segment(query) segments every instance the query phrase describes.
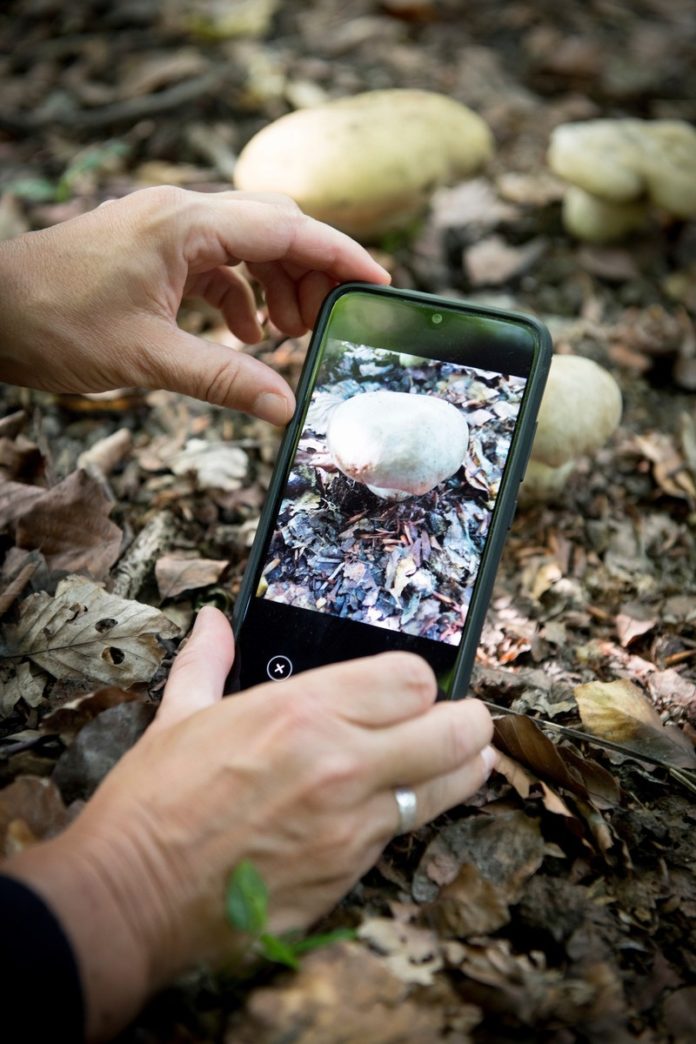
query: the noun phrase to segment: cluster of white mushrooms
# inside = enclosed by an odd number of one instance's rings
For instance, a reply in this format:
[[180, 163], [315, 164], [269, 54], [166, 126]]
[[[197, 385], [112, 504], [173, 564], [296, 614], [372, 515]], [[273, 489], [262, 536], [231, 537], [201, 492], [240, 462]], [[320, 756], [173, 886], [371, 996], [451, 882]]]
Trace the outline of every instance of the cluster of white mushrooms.
[[[294, 112], [265, 127], [243, 150], [234, 173], [237, 187], [252, 191], [269, 190], [291, 194], [305, 211], [369, 242], [388, 230], [408, 227], [425, 209], [434, 189], [474, 174], [492, 154], [492, 135], [483, 121], [467, 107], [432, 91], [398, 90], [373, 91]], [[642, 227], [652, 210], [675, 219], [696, 218], [696, 129], [680, 120], [600, 119], [561, 125], [552, 134], [548, 156], [550, 168], [567, 183], [562, 215], [566, 229], [577, 238], [592, 242], [612, 241]], [[358, 395], [337, 409], [327, 435], [336, 465], [347, 475], [364, 482], [379, 496], [397, 499], [425, 492], [455, 472], [466, 453], [469, 432], [460, 411], [437, 399], [385, 391]], [[596, 453], [616, 429], [621, 415], [621, 395], [612, 375], [588, 359], [563, 355], [554, 358], [523, 491], [523, 499], [549, 499], [558, 494], [580, 456]], [[410, 357], [402, 357], [402, 366], [412, 364]]]
[[548, 155], [549, 166], [568, 183], [563, 205], [563, 218], [566, 229], [580, 239], [599, 242], [615, 240], [644, 225], [651, 208], [657, 208], [676, 218], [687, 219], [696, 217], [696, 128], [679, 120], [600, 119], [561, 125], [552, 134]]

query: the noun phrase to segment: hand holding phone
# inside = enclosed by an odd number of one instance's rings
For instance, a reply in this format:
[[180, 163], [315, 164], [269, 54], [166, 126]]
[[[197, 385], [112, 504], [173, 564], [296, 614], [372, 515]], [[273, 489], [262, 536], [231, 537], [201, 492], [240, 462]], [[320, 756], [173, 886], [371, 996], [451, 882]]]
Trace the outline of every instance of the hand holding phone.
[[430, 663], [446, 696], [464, 696], [498, 562], [531, 446], [536, 417], [551, 356], [550, 337], [543, 326], [530, 318], [409, 291], [350, 283], [336, 289], [325, 299], [298, 388], [298, 409], [283, 442], [235, 612], [237, 655], [233, 685], [242, 689], [269, 679], [279, 681], [312, 667], [395, 649], [417, 652]]

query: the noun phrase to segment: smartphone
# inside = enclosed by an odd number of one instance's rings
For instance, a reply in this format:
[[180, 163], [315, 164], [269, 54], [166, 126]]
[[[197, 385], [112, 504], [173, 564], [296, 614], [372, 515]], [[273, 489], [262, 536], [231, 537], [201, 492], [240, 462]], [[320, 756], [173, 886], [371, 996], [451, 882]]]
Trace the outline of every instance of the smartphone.
[[297, 411], [283, 439], [234, 613], [237, 658], [229, 681], [233, 690], [287, 678], [314, 667], [391, 650], [411, 650], [431, 663], [443, 697], [465, 696], [496, 570], [534, 437], [535, 422], [553, 350], [547, 328], [531, 317], [416, 292], [355, 283], [342, 285], [329, 294], [321, 309], [297, 390]]

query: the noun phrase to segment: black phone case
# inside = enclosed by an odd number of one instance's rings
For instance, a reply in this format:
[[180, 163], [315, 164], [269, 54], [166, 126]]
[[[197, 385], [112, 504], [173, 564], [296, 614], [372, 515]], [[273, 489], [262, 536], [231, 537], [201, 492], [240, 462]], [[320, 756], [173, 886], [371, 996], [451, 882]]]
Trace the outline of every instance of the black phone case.
[[[532, 332], [535, 340], [534, 356], [482, 559], [472, 595], [448, 694], [441, 694], [446, 698], [460, 698], [466, 695], [476, 652], [505, 540], [515, 512], [518, 489], [527, 465], [536, 429], [536, 420], [553, 352], [550, 334], [541, 322], [524, 314], [478, 305], [421, 292], [354, 282], [340, 285], [327, 296], [319, 313], [296, 392], [298, 407], [284, 435], [232, 618], [233, 631], [238, 634], [256, 588], [256, 576], [264, 551], [266, 536], [275, 516], [309, 405], [310, 392], [320, 363], [319, 351], [332, 308], [341, 296], [356, 291], [399, 297], [429, 304], [435, 309], [448, 307], [474, 315], [519, 323]], [[234, 667], [228, 679], [228, 688], [236, 688]]]

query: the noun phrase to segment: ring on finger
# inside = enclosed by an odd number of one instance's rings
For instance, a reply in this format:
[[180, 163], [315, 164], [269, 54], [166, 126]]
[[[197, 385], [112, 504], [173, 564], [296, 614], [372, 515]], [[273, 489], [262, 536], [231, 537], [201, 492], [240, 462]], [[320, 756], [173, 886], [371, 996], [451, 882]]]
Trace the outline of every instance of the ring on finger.
[[418, 804], [416, 794], [411, 788], [403, 787], [397, 787], [394, 791], [394, 796], [398, 810], [398, 825], [395, 836], [410, 832], [416, 826], [418, 819]]

